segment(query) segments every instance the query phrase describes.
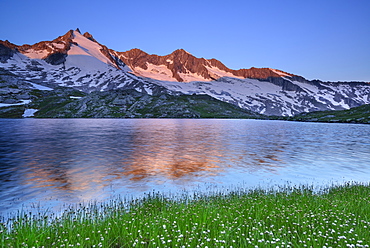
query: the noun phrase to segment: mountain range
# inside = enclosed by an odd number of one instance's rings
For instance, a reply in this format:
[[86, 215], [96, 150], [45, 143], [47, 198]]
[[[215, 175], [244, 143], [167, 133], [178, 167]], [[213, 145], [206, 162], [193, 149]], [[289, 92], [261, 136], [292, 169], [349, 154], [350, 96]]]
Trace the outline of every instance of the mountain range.
[[[100, 117], [156, 117], [171, 117], [163, 107], [168, 105], [167, 100], [173, 102], [187, 97], [187, 102], [196, 102], [200, 99], [221, 108], [220, 102], [228, 104], [251, 116], [289, 116], [316, 111], [344, 110], [370, 103], [370, 84], [365, 82], [323, 82], [319, 80], [308, 80], [301, 76], [270, 68], [256, 68], [232, 70], [216, 59], [197, 58], [190, 53], [182, 49], [177, 50], [166, 56], [152, 55], [137, 48], [123, 52], [115, 51], [100, 43], [89, 33], [82, 34], [79, 29], [69, 31], [65, 34], [51, 41], [44, 41], [31, 45], [16, 45], [8, 41], [0, 41], [0, 107], [31, 109], [36, 116], [43, 106], [40, 102], [64, 96], [69, 100], [60, 105], [56, 101], [48, 107], [58, 104], [60, 113], [72, 113], [71, 108], [85, 109], [85, 114], [73, 115], [54, 114], [46, 117], [84, 117], [90, 105], [91, 112], [103, 107], [106, 111]], [[129, 95], [152, 100], [140, 101], [140, 111], [127, 113], [128, 105], [116, 105], [114, 101], [119, 102]], [[159, 115], [143, 112], [155, 110], [148, 108], [149, 101], [154, 109], [154, 101], [162, 109]], [[189, 108], [184, 112], [193, 114], [178, 117], [203, 117], [187, 104]], [[176, 111], [171, 109], [172, 116], [177, 111], [182, 114], [180, 104]], [[223, 109], [223, 116], [234, 117], [225, 113], [230, 110]], [[103, 95], [111, 96], [109, 102], [105, 101]], [[113, 115], [114, 111], [124, 113], [123, 115]], [[100, 96], [94, 98], [91, 94]]]

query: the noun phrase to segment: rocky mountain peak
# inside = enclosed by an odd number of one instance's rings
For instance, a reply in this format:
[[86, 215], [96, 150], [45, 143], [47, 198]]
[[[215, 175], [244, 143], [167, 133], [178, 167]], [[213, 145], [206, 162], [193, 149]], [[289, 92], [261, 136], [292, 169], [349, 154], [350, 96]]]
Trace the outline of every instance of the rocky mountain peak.
[[83, 34], [84, 37], [92, 41], [97, 43], [97, 42], [90, 33], [86, 32]]
[[176, 50], [170, 54], [164, 57], [168, 58], [173, 59], [175, 64], [177, 63], [185, 65], [186, 64], [190, 64], [197, 63], [196, 61], [200, 60], [204, 60], [203, 58], [199, 59], [200, 58], [197, 58], [188, 52], [183, 49], [180, 49]]
[[72, 42], [72, 40], [74, 37], [73, 32], [74, 32], [73, 30], [69, 30], [67, 33], [62, 36], [60, 36], [52, 41], [54, 42], [63, 41], [68, 42]]
[[182, 49], [178, 49], [172, 52], [171, 54], [176, 55], [174, 56], [184, 55], [193, 56], [192, 54], [181, 48]]
[[0, 62], [3, 63], [7, 62], [8, 59], [12, 57], [15, 51], [16, 47], [17, 46], [11, 43], [7, 40], [3, 41], [0, 40]]
[[0, 45], [1, 45], [10, 49], [16, 49], [18, 46], [12, 43], [7, 40], [4, 41], [0, 40]]
[[[187, 51], [183, 49], [178, 49], [167, 55], [161, 56], [153, 54], [149, 54], [137, 48], [124, 52], [116, 52], [97, 42], [90, 33], [86, 32], [81, 36], [87, 39], [94, 42], [100, 46], [95, 46], [93, 54], [99, 55], [100, 60], [102, 60], [101, 54], [109, 60], [114, 67], [120, 69], [127, 65], [132, 71], [136, 75], [160, 80], [185, 82], [198, 81], [209, 81], [216, 80], [222, 77], [252, 78], [261, 79], [266, 79], [272, 77], [278, 77], [295, 76], [291, 74], [281, 71], [267, 68], [255, 68], [235, 70], [230, 69], [217, 59], [211, 59], [197, 58]], [[33, 59], [43, 59], [54, 66], [63, 63], [68, 55], [68, 52], [73, 44], [81, 46], [89, 43], [83, 41], [80, 36], [76, 41], [76, 36], [82, 35], [79, 28], [78, 28], [74, 30], [70, 30], [64, 35], [57, 38], [52, 41], [45, 41], [30, 45], [17, 46], [8, 42], [1, 42], [2, 47], [0, 52], [4, 54], [2, 61], [12, 56], [13, 51], [18, 51]], [[88, 50], [92, 48], [92, 45]]]
[[121, 53], [123, 54], [129, 58], [132, 59], [138, 59], [142, 57], [145, 57], [150, 56], [149, 54], [145, 52], [140, 49], [136, 48], [135, 48], [133, 49], [132, 49], [128, 51]]

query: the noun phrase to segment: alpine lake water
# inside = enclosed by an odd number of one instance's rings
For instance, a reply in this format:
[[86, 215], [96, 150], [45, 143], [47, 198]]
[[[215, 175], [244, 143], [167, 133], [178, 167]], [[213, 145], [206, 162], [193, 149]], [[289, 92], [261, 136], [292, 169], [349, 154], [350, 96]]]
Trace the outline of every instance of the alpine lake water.
[[270, 187], [289, 184], [323, 186], [351, 181], [370, 183], [370, 125], [313, 123], [257, 120], [223, 119], [0, 119], [0, 216], [9, 216], [20, 211], [60, 211], [65, 207], [82, 203], [106, 201], [119, 197], [139, 197], [145, 193], [156, 191], [171, 194], [178, 192], [207, 191], [227, 189], [231, 187]]

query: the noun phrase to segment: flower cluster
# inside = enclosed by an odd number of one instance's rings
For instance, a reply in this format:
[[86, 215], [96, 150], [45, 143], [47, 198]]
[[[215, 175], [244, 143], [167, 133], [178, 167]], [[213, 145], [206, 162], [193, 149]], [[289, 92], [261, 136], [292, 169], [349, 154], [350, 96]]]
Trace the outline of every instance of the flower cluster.
[[118, 201], [98, 206], [92, 205], [78, 209], [71, 209], [58, 218], [42, 218], [36, 219], [24, 217], [0, 225], [0, 246], [5, 247], [143, 247], [331, 247], [370, 247], [370, 186], [349, 186], [331, 189], [324, 193], [319, 194], [306, 189], [289, 189], [271, 192], [262, 190], [219, 193], [172, 199], [160, 194], [150, 195], [142, 199], [129, 202]]

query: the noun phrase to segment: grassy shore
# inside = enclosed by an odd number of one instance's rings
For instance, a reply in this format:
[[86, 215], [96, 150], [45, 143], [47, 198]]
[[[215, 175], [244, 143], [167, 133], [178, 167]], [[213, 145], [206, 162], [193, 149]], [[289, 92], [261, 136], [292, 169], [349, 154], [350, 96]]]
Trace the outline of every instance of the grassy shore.
[[309, 186], [287, 187], [271, 190], [229, 190], [204, 194], [185, 194], [181, 197], [170, 197], [156, 193], [146, 195], [144, 198], [130, 201], [118, 200], [103, 204], [93, 204], [67, 210], [59, 217], [41, 214], [31, 216], [21, 212], [15, 219], [2, 223], [0, 230], [0, 247], [7, 247], [370, 247], [370, 185], [349, 183], [345, 185], [324, 188], [318, 192]]

